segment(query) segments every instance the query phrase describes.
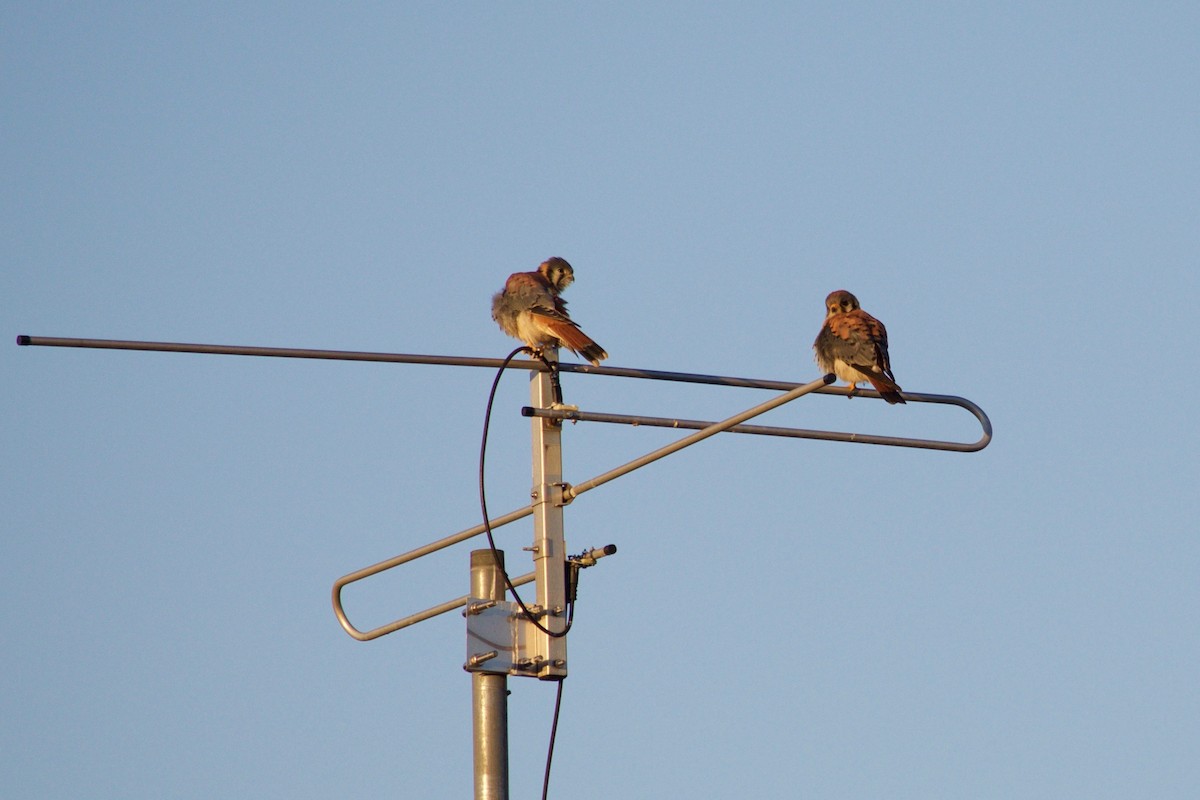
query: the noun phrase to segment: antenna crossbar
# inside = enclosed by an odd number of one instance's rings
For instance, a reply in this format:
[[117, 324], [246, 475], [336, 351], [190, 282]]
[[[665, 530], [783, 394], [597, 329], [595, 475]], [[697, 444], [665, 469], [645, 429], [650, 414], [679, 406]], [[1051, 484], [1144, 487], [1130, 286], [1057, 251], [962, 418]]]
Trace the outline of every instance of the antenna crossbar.
[[[16, 340], [18, 345], [27, 346], [126, 350], [329, 360], [478, 367], [497, 369], [505, 365], [504, 359], [419, 354], [207, 344], [19, 335]], [[787, 392], [800, 386], [796, 382], [623, 367], [595, 366], [584, 363], [561, 363], [557, 365], [558, 372], [760, 389]], [[950, 402], [969, 409], [978, 409], [974, 404], [952, 396], [903, 392], [906, 399], [916, 396], [926, 402]], [[513, 359], [506, 364], [508, 368], [545, 372], [548, 367], [540, 360]], [[845, 395], [845, 389], [827, 386], [816, 389], [817, 393]], [[873, 390], [861, 389], [858, 393], [863, 396], [872, 396]]]

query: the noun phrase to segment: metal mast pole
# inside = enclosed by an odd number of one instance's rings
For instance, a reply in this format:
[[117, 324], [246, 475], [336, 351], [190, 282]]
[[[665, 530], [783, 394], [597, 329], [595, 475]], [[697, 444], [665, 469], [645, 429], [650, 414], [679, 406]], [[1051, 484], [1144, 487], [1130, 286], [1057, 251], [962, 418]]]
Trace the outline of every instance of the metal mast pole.
[[[507, 675], [472, 671], [473, 756], [474, 760], [474, 800], [508, 800], [508, 733], [507, 710]], [[471, 597], [503, 602], [506, 590], [502, 576], [503, 552], [498, 550], [495, 557], [490, 549], [471, 551]]]
[[[533, 417], [531, 421], [533, 481], [531, 493], [534, 510], [534, 534], [533, 553], [537, 591], [537, 603], [544, 612], [539, 622], [547, 629], [556, 633], [564, 630], [566, 607], [566, 559], [563, 514], [565, 484], [562, 475], [561, 421]], [[561, 680], [567, 676], [566, 637], [552, 637], [535, 628], [530, 632], [537, 645], [534, 649], [535, 656], [543, 659], [534, 665], [538, 678], [545, 680]], [[554, 386], [555, 377], [548, 372], [540, 371], [531, 374], [531, 403], [536, 408], [550, 408], [559, 398], [555, 397]], [[543, 353], [548, 360], [557, 362], [557, 350], [548, 347]]]

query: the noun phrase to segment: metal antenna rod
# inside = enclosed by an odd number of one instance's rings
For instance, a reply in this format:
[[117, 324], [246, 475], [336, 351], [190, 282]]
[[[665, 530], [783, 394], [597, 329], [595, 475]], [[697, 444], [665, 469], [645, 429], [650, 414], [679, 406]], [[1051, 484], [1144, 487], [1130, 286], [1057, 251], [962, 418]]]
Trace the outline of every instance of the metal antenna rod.
[[[486, 359], [482, 358], [334, 350], [165, 342], [54, 337], [19, 335], [15, 343], [21, 346], [49, 346], [54, 347], [188, 353], [309, 359], [486, 367], [499, 368], [503, 363], [503, 359]], [[515, 360], [509, 365], [515, 368], [546, 369], [540, 362]]]
[[[348, 634], [359, 641], [369, 641], [449, 610], [456, 606], [445, 608], [438, 606], [367, 631], [358, 630], [348, 619], [341, 598], [342, 589], [349, 584], [388, 570], [468, 539], [483, 533], [485, 526], [481, 523], [463, 531], [346, 575], [336, 581], [332, 589], [333, 606], [339, 622]], [[526, 506], [490, 520], [490, 525], [494, 529], [535, 513], [533, 506]]]
[[[905, 399], [910, 402], [940, 403], [959, 406], [971, 412], [981, 424], [983, 432], [981, 438], [974, 442], [960, 442], [794, 428], [757, 425], [736, 425], [726, 431], [733, 433], [903, 447], [958, 452], [977, 452], [987, 446], [992, 437], [991, 422], [979, 407], [964, 398], [904, 392]], [[600, 422], [635, 426], [701, 430], [714, 423], [706, 421], [636, 415], [613, 414], [572, 410], [524, 407], [521, 412], [525, 416], [581, 422]]]
[[[504, 359], [376, 352], [163, 342], [18, 335], [16, 341], [17, 345], [69, 348], [104, 349], [309, 359], [479, 367], [497, 369], [504, 364]], [[795, 382], [622, 367], [597, 366], [575, 363], [558, 363], [558, 372], [664, 381], [783, 391], [788, 391], [798, 386]], [[514, 359], [507, 364], [509, 368], [545, 372], [548, 368], [539, 360]], [[925, 395], [927, 402], [946, 402], [959, 399], [940, 395]], [[816, 392], [824, 394], [846, 394], [843, 388], [821, 387]], [[859, 389], [859, 395], [873, 396], [872, 389]], [[914, 395], [910, 392], [904, 392], [906, 398]]]

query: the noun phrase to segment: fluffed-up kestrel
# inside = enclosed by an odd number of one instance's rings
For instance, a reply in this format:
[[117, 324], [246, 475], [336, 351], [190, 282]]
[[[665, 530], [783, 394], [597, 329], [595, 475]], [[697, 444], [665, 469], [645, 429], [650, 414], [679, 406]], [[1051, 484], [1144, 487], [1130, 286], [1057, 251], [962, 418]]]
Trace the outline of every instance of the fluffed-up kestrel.
[[825, 301], [826, 317], [813, 346], [817, 363], [825, 373], [832, 373], [849, 384], [848, 395], [853, 396], [859, 382], [869, 382], [889, 404], [905, 403], [891, 370], [885, 326], [861, 308], [858, 299], [848, 291], [838, 290], [828, 295]]
[[492, 316], [504, 333], [522, 341], [537, 352], [548, 346], [556, 347], [564, 346], [596, 365], [608, 356], [605, 350], [583, 332], [568, 316], [565, 302], [560, 295], [574, 280], [573, 267], [561, 257], [553, 257], [540, 264], [536, 271], [514, 273], [507, 280], [503, 290], [493, 295]]

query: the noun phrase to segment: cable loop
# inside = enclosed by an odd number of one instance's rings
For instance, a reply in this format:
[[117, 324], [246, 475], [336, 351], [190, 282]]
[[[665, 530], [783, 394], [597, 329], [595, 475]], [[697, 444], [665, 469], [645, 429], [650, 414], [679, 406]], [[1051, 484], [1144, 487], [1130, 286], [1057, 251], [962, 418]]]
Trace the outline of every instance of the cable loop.
[[539, 631], [553, 638], [563, 638], [572, 628], [575, 606], [573, 601], [568, 604], [568, 615], [566, 625], [562, 631], [556, 632], [550, 630], [539, 622], [536, 616], [520, 597], [499, 557], [492, 530], [486, 504], [485, 481], [485, 459], [490, 420], [495, 396], [501, 377], [511, 361], [520, 353], [525, 353], [542, 361], [553, 376], [554, 391], [556, 402], [561, 403], [562, 399], [558, 378], [557, 365], [545, 358], [542, 353], [527, 346], [523, 346], [513, 350], [503, 361], [492, 384], [486, 407], [480, 451], [478, 483], [480, 503], [484, 527], [490, 550], [503, 578], [508, 591], [527, 618]]

